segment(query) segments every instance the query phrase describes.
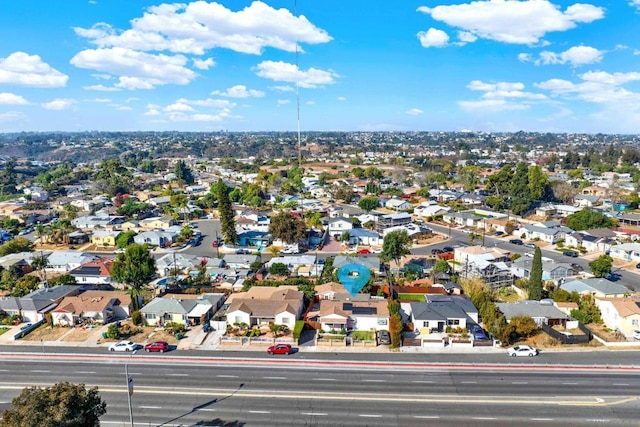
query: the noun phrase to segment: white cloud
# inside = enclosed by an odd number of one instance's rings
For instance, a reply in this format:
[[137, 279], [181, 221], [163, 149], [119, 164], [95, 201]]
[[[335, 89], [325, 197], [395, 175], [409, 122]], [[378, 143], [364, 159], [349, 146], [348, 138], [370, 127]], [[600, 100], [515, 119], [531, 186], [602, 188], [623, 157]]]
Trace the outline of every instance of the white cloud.
[[466, 85], [469, 90], [484, 92], [481, 96], [479, 100], [473, 100], [459, 101], [458, 104], [463, 110], [488, 113], [511, 110], [522, 110], [529, 109], [533, 103], [538, 102], [545, 101], [549, 98], [544, 94], [528, 92], [524, 90], [526, 85], [520, 82], [503, 82], [489, 83], [478, 80], [475, 80]]
[[95, 73], [97, 74], [91, 74], [91, 76], [97, 79], [102, 80], [110, 80], [114, 77], [108, 74], [99, 74]]
[[521, 44], [532, 44], [539, 43], [546, 34], [552, 32], [564, 31], [574, 28], [580, 23], [589, 23], [604, 17], [604, 9], [593, 5], [576, 3], [566, 8], [564, 12], [558, 7], [547, 0], [525, 0], [521, 1], [505, 0], [489, 0], [487, 1], [474, 1], [464, 4], [442, 5], [431, 8], [426, 6], [418, 7], [418, 11], [429, 15], [435, 20], [467, 32], [477, 37], [506, 43]]
[[449, 39], [448, 34], [441, 30], [433, 28], [429, 28], [426, 32], [422, 31], [416, 34], [419, 40], [422, 47], [426, 48], [433, 47], [444, 47], [448, 45]]
[[301, 70], [294, 64], [287, 63], [280, 61], [263, 61], [254, 68], [254, 70], [258, 76], [280, 82], [295, 83], [297, 82], [300, 87], [305, 88], [315, 88], [326, 85], [335, 84], [335, 79], [341, 76], [330, 70], [326, 71], [314, 68], [310, 68], [305, 71]]
[[96, 98], [90, 101], [98, 103], [108, 103], [112, 102], [111, 99], [107, 98]]
[[203, 70], [207, 70], [210, 68], [215, 65], [215, 61], [211, 58], [203, 59], [196, 59], [198, 58], [194, 59], [193, 60], [194, 67]]
[[265, 48], [273, 48], [291, 52], [295, 51], [297, 43], [317, 44], [330, 42], [332, 38], [323, 30], [316, 27], [303, 16], [297, 17], [285, 8], [276, 9], [260, 1], [255, 1], [242, 10], [235, 12], [218, 3], [201, 1], [187, 3], [173, 3], [149, 7], [142, 17], [131, 20], [131, 29], [123, 31], [117, 30], [105, 23], [98, 23], [89, 29], [81, 28], [73, 28], [77, 35], [87, 38], [98, 47], [120, 47], [143, 51], [160, 51], [167, 50], [178, 53], [202, 55], [208, 50], [214, 48], [223, 48], [250, 54], [261, 54]]
[[252, 97], [257, 98], [265, 96], [265, 93], [261, 91], [250, 89], [249, 90], [243, 85], [236, 85], [229, 88], [224, 91], [215, 91], [211, 92], [211, 95], [216, 95], [229, 97], [236, 98], [247, 98]]
[[423, 111], [419, 109], [415, 108], [409, 109], [411, 110], [406, 111], [406, 114], [411, 115], [419, 115], [423, 114]]
[[176, 103], [175, 103], [165, 107], [164, 110], [166, 112], [190, 112], [195, 110], [190, 106], [184, 103], [178, 102]]
[[95, 85], [85, 86], [82, 88], [85, 90], [92, 90], [96, 91], [113, 92], [120, 91], [121, 89], [117, 87], [108, 87], [101, 84], [97, 84], [99, 85]]
[[22, 52], [15, 52], [5, 58], [0, 58], [0, 84], [6, 84], [49, 88], [66, 86], [68, 80], [68, 76], [51, 67], [47, 64], [37, 55], [32, 55]]
[[637, 8], [640, 10], [640, 0], [630, 0], [629, 3], [630, 6]]
[[478, 38], [477, 36], [470, 32], [466, 31], [459, 31], [458, 34], [458, 38], [460, 41], [460, 43], [471, 43], [475, 42]]
[[131, 111], [133, 107], [120, 105], [113, 107], [117, 110], [122, 111]]
[[80, 52], [73, 57], [70, 62], [77, 67], [111, 73], [120, 76], [119, 81], [114, 87], [132, 90], [139, 89], [151, 89], [157, 86], [171, 84], [186, 85], [197, 76], [195, 72], [185, 67], [188, 59], [182, 55], [169, 56], [162, 54], [151, 54], [118, 47], [104, 49], [89, 49]]
[[534, 59], [532, 55], [524, 53], [518, 54], [518, 59], [523, 62], [532, 62], [537, 65], [562, 64], [568, 63], [573, 67], [600, 62], [603, 58], [604, 52], [589, 46], [574, 46], [563, 52], [559, 53], [548, 51], [541, 51], [538, 59]]
[[0, 122], [13, 122], [17, 121], [24, 120], [26, 119], [26, 115], [24, 113], [17, 111], [7, 111], [9, 112], [0, 113]]
[[189, 105], [197, 106], [202, 107], [210, 107], [224, 109], [230, 109], [235, 107], [236, 103], [228, 100], [220, 99], [215, 99], [209, 98], [201, 100], [191, 100], [182, 98], [176, 101], [178, 103], [183, 103]]
[[289, 103], [292, 101], [284, 99], [280, 99], [276, 101], [278, 106], [290, 104]]
[[67, 99], [57, 98], [52, 101], [41, 104], [44, 109], [51, 110], [65, 110], [71, 107], [75, 102], [75, 101], [71, 99]]
[[12, 93], [8, 93], [4, 92], [6, 93], [0, 93], [0, 105], [27, 105], [28, 101], [23, 97], [19, 95], [16, 95]]
[[271, 89], [271, 90], [279, 92], [291, 92], [295, 91], [295, 88], [291, 86], [273, 86], [268, 88]]
[[337, 99], [337, 100], [342, 101], [346, 101], [346, 97], [342, 96], [339, 96]]
[[316, 102], [312, 100], [308, 100], [310, 101], [305, 102], [305, 105], [316, 105]]
[[550, 91], [554, 95], [558, 97], [576, 97], [582, 100], [593, 103], [614, 105], [622, 110], [627, 109], [636, 111], [640, 109], [640, 93], [630, 91], [622, 86], [626, 84], [640, 81], [640, 72], [616, 73], [611, 73], [600, 71], [590, 71], [579, 76], [582, 81], [577, 83], [561, 79], [552, 79], [536, 84], [538, 88]]

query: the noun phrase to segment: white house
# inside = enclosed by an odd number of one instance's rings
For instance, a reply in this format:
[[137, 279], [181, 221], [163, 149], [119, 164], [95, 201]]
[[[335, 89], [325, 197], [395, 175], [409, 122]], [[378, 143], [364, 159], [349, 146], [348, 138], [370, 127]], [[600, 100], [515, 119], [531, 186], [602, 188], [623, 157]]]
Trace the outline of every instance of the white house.
[[403, 199], [398, 198], [393, 198], [389, 199], [385, 204], [385, 208], [393, 210], [398, 211], [411, 209], [413, 206], [412, 204]]
[[350, 219], [343, 217], [330, 218], [327, 223], [327, 227], [329, 234], [337, 238], [339, 238], [344, 232], [349, 231], [353, 228], [353, 223]]
[[627, 243], [616, 245], [610, 247], [610, 256], [613, 258], [619, 259], [627, 261], [640, 261], [640, 243], [637, 243]]

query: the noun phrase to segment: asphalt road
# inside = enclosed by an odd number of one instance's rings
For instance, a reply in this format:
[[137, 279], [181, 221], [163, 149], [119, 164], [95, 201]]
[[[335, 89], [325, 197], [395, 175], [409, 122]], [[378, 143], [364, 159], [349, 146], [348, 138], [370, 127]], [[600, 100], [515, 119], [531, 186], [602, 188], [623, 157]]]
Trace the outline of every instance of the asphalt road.
[[0, 403], [5, 405], [26, 385], [49, 385], [62, 380], [98, 387], [109, 408], [101, 425], [128, 426], [128, 415], [124, 363], [129, 361], [129, 373], [134, 379], [132, 402], [135, 425], [174, 426], [183, 425], [302, 426], [343, 426], [506, 425], [561, 425], [578, 426], [605, 423], [612, 425], [634, 425], [640, 409], [640, 382], [638, 373], [613, 370], [540, 370], [527, 358], [528, 366], [516, 370], [494, 367], [470, 368], [398, 365], [384, 367], [363, 363], [356, 366], [334, 360], [330, 363], [301, 365], [286, 357], [261, 358], [256, 360], [227, 358], [226, 362], [197, 360], [167, 361], [167, 354], [152, 358], [145, 355], [115, 358], [107, 354], [102, 360], [86, 360], [67, 357], [60, 360], [7, 360], [0, 357]]

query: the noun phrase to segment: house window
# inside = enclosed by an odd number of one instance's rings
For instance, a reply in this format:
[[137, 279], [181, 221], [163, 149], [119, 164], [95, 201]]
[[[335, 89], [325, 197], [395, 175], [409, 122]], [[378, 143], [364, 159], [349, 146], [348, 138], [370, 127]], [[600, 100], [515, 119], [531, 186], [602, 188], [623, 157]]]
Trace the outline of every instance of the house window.
[[242, 321], [242, 317], [240, 316], [235, 316], [235, 322], [233, 323], [241, 323]]
[[282, 320], [282, 324], [287, 325], [289, 324], [289, 320], [291, 320], [287, 317], [283, 317]]
[[459, 325], [460, 323], [459, 319], [448, 319], [447, 322], [448, 325]]
[[632, 326], [634, 327], [638, 327], [639, 325], [639, 320], [637, 319], [633, 319], [632, 322]]

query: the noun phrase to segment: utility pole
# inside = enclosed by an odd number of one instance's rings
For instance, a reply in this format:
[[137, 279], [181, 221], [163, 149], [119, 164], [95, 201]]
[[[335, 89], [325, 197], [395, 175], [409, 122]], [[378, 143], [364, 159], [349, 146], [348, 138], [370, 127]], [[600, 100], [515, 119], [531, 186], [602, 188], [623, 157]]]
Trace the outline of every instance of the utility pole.
[[125, 374], [127, 390], [128, 409], [129, 411], [130, 427], [134, 427], [133, 414], [131, 397], [133, 393], [133, 377], [129, 375], [128, 370], [128, 364], [131, 358], [136, 354], [137, 350], [134, 350], [129, 357], [125, 363]]

